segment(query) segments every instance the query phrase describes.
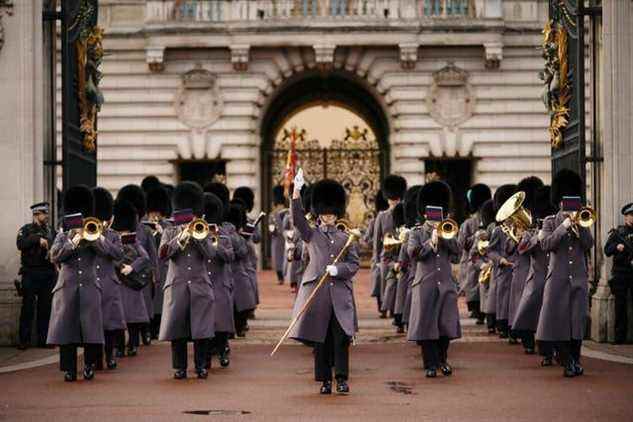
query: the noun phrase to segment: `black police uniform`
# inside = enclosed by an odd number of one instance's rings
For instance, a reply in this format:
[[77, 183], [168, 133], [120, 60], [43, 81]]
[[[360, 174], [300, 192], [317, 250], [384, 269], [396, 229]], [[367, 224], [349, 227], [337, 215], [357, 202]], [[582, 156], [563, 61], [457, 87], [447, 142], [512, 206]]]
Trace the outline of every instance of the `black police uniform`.
[[[615, 339], [616, 343], [623, 343], [626, 341], [628, 325], [627, 317], [627, 299], [630, 291], [633, 296], [633, 227], [623, 225], [611, 231], [605, 245], [604, 252], [607, 257], [613, 257], [613, 263], [609, 285], [612, 292], [615, 298]], [[633, 204], [629, 204], [623, 208], [622, 214], [633, 213]], [[621, 252], [616, 249], [618, 244], [625, 244], [625, 249]]]
[[[21, 347], [30, 344], [32, 321], [37, 306], [37, 344], [41, 347], [46, 346], [46, 341], [51, 310], [52, 290], [55, 284], [57, 274], [56, 269], [49, 259], [48, 254], [54, 240], [54, 231], [49, 227], [31, 223], [23, 226], [19, 231], [17, 237], [17, 247], [21, 254], [21, 265], [20, 274], [22, 278], [23, 299], [20, 317], [19, 340]], [[42, 238], [48, 240], [48, 249], [43, 248], [39, 243]]]

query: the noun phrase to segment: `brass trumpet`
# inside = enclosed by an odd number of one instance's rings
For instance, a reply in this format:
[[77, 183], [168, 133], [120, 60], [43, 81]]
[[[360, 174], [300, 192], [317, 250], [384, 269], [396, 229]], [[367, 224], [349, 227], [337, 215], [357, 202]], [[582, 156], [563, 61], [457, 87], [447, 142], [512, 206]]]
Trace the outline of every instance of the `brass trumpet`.
[[103, 223], [98, 219], [91, 217], [83, 219], [82, 234], [82, 239], [88, 241], [92, 242], [98, 240], [102, 234], [104, 229]]
[[212, 238], [212, 242], [215, 247], [218, 243], [218, 237], [219, 229], [216, 224], [210, 224], [206, 222], [203, 218], [196, 218], [187, 225], [185, 229], [189, 232], [191, 237], [197, 240], [204, 240], [211, 234]]
[[383, 248], [387, 251], [391, 251], [403, 245], [407, 239], [407, 236], [410, 231], [410, 229], [403, 226], [396, 229], [395, 233], [388, 233], [384, 235], [383, 242]]
[[532, 217], [528, 210], [523, 207], [526, 195], [525, 192], [519, 191], [513, 195], [501, 206], [496, 215], [496, 221], [501, 223], [501, 228], [507, 236], [517, 243], [520, 241], [519, 232], [528, 230], [532, 225]]
[[440, 222], [432, 223], [434, 227], [437, 231], [439, 237], [445, 240], [450, 240], [456, 237], [458, 233], [459, 229], [457, 222], [450, 218], [446, 218]]
[[592, 226], [597, 220], [597, 215], [594, 209], [590, 207], [586, 206], [576, 212], [572, 213], [570, 218], [572, 222], [572, 229], [575, 235], [579, 237], [579, 232], [577, 226], [588, 228]]
[[478, 282], [481, 284], [487, 284], [490, 282], [492, 275], [492, 266], [490, 263], [486, 263], [484, 267], [481, 270], [478, 277]]

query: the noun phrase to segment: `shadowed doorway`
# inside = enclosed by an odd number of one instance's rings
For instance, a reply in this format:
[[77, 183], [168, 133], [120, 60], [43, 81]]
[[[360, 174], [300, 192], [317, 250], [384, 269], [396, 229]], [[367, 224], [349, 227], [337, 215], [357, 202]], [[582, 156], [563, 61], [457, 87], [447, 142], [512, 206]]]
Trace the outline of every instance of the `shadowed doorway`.
[[199, 183], [203, 188], [206, 183], [213, 181], [217, 178], [224, 178], [226, 173], [226, 160], [182, 160], [175, 163], [177, 168], [179, 181], [193, 181]]

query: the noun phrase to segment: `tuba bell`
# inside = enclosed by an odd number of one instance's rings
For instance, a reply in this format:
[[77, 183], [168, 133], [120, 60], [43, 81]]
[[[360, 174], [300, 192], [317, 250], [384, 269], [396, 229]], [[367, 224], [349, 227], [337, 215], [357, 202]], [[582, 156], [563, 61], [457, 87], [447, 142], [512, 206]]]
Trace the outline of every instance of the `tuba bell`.
[[496, 221], [501, 224], [502, 229], [511, 239], [517, 243], [519, 243], [519, 231], [525, 231], [531, 227], [533, 222], [532, 217], [528, 210], [523, 205], [526, 195], [522, 190], [513, 195], [501, 206], [496, 215]]
[[100, 238], [104, 229], [103, 224], [99, 219], [91, 217], [83, 219], [82, 234], [82, 239], [90, 242], [95, 241]]

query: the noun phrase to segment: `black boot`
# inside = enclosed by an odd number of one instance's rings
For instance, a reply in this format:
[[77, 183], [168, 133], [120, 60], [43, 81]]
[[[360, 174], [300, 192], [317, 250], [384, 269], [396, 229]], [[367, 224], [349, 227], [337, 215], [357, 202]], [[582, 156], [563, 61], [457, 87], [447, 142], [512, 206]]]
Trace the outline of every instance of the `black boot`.
[[207, 379], [208, 377], [208, 371], [204, 368], [198, 368], [197, 370], [196, 368], [197, 378], [200, 379]]
[[94, 369], [94, 365], [87, 365], [84, 367], [83, 374], [83, 378], [88, 381], [93, 379], [95, 374]]
[[147, 346], [151, 345], [151, 339], [152, 341], [151, 334], [149, 328], [145, 328], [147, 329], [144, 329], [141, 336], [142, 338], [142, 342], [144, 346]]
[[230, 348], [227, 346], [220, 351], [219, 356], [219, 360], [221, 367], [225, 368], [229, 366], [230, 364]]
[[573, 367], [574, 367], [574, 371], [576, 376], [580, 376], [584, 374], [584, 369], [580, 364], [579, 362], [574, 362]]
[[117, 368], [117, 362], [113, 359], [107, 361], [107, 367], [109, 370], [113, 370]]
[[187, 374], [186, 370], [177, 370], [174, 374], [174, 379], [178, 380], [182, 380], [187, 378]]
[[446, 362], [445, 362], [440, 365], [440, 369], [442, 373], [444, 376], [448, 376], [452, 375], [452, 367]]
[[339, 394], [347, 394], [350, 392], [349, 387], [346, 381], [341, 379], [339, 380], [337, 380], [336, 392]]
[[563, 375], [565, 377], [574, 377], [577, 375], [576, 372], [573, 362], [569, 362], [564, 368]]
[[332, 392], [332, 385], [331, 381], [323, 381], [322, 385], [320, 389], [320, 394], [331, 394]]
[[550, 356], [546, 356], [542, 359], [541, 364], [541, 366], [544, 367], [548, 367], [553, 366], [553, 358]]
[[77, 376], [76, 372], [71, 371], [67, 371], [64, 375], [64, 381], [67, 382], [74, 382], [77, 380]]
[[428, 378], [435, 378], [437, 375], [437, 371], [435, 367], [431, 367], [427, 369], [426, 368], [425, 376]]

